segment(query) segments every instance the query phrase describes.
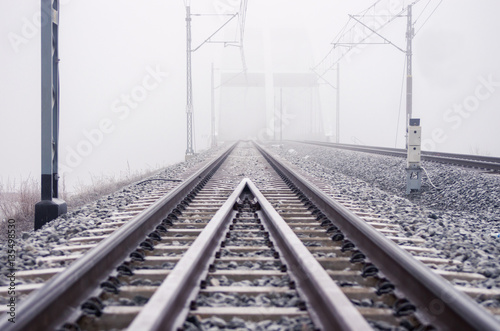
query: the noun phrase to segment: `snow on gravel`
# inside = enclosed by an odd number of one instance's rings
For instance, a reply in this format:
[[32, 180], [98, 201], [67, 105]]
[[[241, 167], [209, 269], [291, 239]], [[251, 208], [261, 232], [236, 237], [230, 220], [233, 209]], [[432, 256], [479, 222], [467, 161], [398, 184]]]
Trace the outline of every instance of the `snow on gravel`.
[[441, 257], [461, 261], [457, 266], [446, 266], [446, 270], [477, 272], [486, 276], [487, 280], [474, 285], [500, 288], [500, 239], [493, 236], [500, 232], [500, 175], [486, 174], [477, 170], [426, 162], [422, 163], [436, 188], [432, 187], [425, 175], [421, 193], [406, 196], [406, 184], [405, 159], [298, 143], [285, 143], [280, 146], [267, 145], [268, 149], [302, 170], [307, 176], [316, 178], [330, 185], [332, 192], [341, 193], [400, 225], [404, 234], [425, 239], [425, 245], [442, 251]]

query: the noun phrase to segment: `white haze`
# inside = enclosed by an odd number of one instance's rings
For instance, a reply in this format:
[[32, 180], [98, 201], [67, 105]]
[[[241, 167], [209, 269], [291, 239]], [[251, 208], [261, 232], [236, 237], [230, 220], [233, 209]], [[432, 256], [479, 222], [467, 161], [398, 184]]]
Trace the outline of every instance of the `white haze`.
[[[117, 0], [61, 0], [60, 43], [61, 107], [60, 156], [66, 182], [69, 188], [79, 182], [87, 182], [91, 176], [118, 174], [183, 161], [186, 145], [185, 8], [182, 0], [145, 1]], [[493, 0], [445, 0], [414, 38], [414, 117], [421, 118], [426, 147], [441, 151], [500, 155], [498, 124], [500, 120], [500, 46], [496, 40], [500, 22], [497, 18], [500, 2]], [[25, 0], [0, 3], [0, 148], [1, 156], [0, 175], [3, 180], [40, 176], [40, 34], [32, 19], [39, 10], [40, 0]], [[244, 47], [249, 74], [282, 73], [310, 73], [309, 69], [319, 62], [331, 47], [331, 43], [351, 14], [359, 13], [375, 1], [345, 1], [249, 0]], [[404, 147], [404, 97], [398, 125], [404, 54], [390, 45], [374, 45], [365, 47], [348, 61], [341, 62], [341, 142], [394, 147], [398, 126], [397, 147]], [[289, 116], [283, 128], [283, 139], [327, 139], [324, 134], [335, 135], [335, 90], [325, 85], [318, 88], [299, 87], [283, 87], [283, 108]], [[222, 86], [216, 90], [219, 138], [244, 139], [265, 137], [271, 114], [266, 113], [266, 91], [261, 87], [236, 87]], [[242, 70], [239, 48], [207, 43], [193, 54], [193, 88], [197, 152], [207, 148], [210, 143], [210, 67], [212, 61], [216, 68], [216, 85], [223, 83], [222, 79]], [[197, 16], [193, 18], [193, 46], [197, 46], [224, 22], [217, 16]], [[239, 8], [239, 0], [191, 1], [191, 3], [192, 13], [215, 13]], [[402, 18], [384, 30], [384, 34], [401, 47], [405, 47], [406, 20]], [[218, 40], [237, 38], [237, 28], [230, 23], [218, 36]], [[148, 87], [138, 103], [125, 98], [140, 86]], [[273, 104], [279, 109], [280, 89], [276, 86]], [[414, 16], [418, 15], [426, 4], [426, 0], [414, 7]], [[333, 71], [326, 79], [335, 84], [336, 75]], [[429, 6], [433, 9], [440, 0], [432, 0]]]

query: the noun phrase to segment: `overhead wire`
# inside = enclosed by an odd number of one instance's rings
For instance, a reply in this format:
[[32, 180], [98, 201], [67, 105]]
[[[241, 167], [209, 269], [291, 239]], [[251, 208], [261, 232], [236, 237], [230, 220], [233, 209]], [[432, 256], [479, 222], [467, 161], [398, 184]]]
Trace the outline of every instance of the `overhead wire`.
[[[231, 18], [225, 23], [213, 34], [199, 46], [193, 51], [195, 51], [205, 43], [209, 41], [210, 38], [218, 32], [237, 15], [238, 16], [239, 40], [238, 39], [240, 49], [240, 53], [242, 64], [243, 70], [237, 74], [226, 81], [221, 83], [217, 87], [213, 88], [216, 89], [224, 85], [240, 75], [244, 73], [246, 78], [247, 70], [245, 56], [243, 49], [244, 32], [245, 30], [246, 15], [248, 0], [240, 0], [240, 11], [235, 14], [232, 14], [233, 17]], [[195, 127], [194, 113], [193, 112], [192, 124], [193, 128], [193, 132], [196, 132]], [[183, 0], [184, 6], [187, 7], [190, 0]], [[196, 136], [193, 140], [194, 150], [196, 150]], [[234, 35], [238, 35], [238, 31], [236, 31]], [[230, 42], [227, 45], [231, 46]], [[221, 15], [219, 14], [213, 14], [216, 15]]]
[[[334, 38], [331, 43], [333, 44], [335, 40], [339, 40], [342, 36], [346, 34], [345, 31], [349, 25], [350, 21], [351, 23], [352, 18], [349, 18], [349, 19], [339, 32]], [[373, 4], [364, 10], [363, 10], [356, 15], [366, 15], [367, 12], [374, 7], [383, 0], [378, 0]], [[335, 46], [332, 46], [332, 47], [325, 57], [317, 64], [319, 65], [314, 66], [314, 70], [315, 69], [323, 63], [333, 51], [335, 48]], [[352, 27], [348, 30], [351, 31], [353, 27]]]
[[[334, 60], [331, 64], [328, 69], [324, 70], [324, 72], [321, 76], [325, 74], [330, 70], [342, 59], [353, 49], [357, 46], [361, 44], [373, 36], [376, 32], [371, 31], [368, 33], [362, 39], [355, 43], [349, 46], [348, 50], [340, 54], [337, 59]], [[386, 27], [387, 25], [391, 23], [403, 13], [406, 11], [406, 8], [402, 8], [399, 12], [391, 17], [374, 31], [379, 31]], [[344, 39], [344, 36], [353, 31], [353, 30], [358, 24], [354, 24], [348, 31], [341, 35], [337, 38], [337, 42], [334, 42], [334, 46], [333, 49], [337, 48], [337, 45], [341, 44], [340, 40]], [[365, 10], [361, 15], [361, 19], [366, 16], [369, 10]], [[378, 0], [374, 5], [368, 8], [370, 9], [372, 8], [382, 0]], [[414, 5], [422, 0], [416, 0], [411, 4]], [[330, 54], [334, 52], [330, 51]]]
[[[363, 43], [374, 35], [378, 31], [383, 29], [397, 18], [402, 16], [401, 15], [407, 10], [407, 6], [403, 6], [403, 8], [397, 13], [393, 15], [385, 22], [378, 27], [375, 31], [371, 31], [367, 33], [365, 37], [355, 43], [351, 43], [346, 51], [340, 53], [337, 58], [332, 60], [332, 62], [328, 68], [324, 70], [320, 77], [324, 76], [324, 74], [330, 70], [353, 49]], [[354, 30], [359, 24], [354, 24], [346, 31], [345, 31], [349, 25], [352, 19], [350, 18], [347, 24], [342, 29], [343, 33], [339, 33], [334, 41], [333, 40], [334, 45], [332, 48], [322, 60], [315, 68], [325, 63], [327, 58], [332, 54], [337, 47], [343, 43], [339, 42], [347, 35], [350, 33], [352, 34]], [[373, 5], [369, 7], [365, 10], [360, 12], [361, 13], [356, 16], [360, 16], [360, 20], [367, 16], [371, 9], [373, 9], [383, 0], [377, 0]], [[422, 0], [413, 0], [409, 6], [413, 6], [419, 3]], [[442, 0], [438, 5], [439, 6], [441, 4]]]
[[432, 1], [433, 0], [429, 0], [425, 6], [422, 10], [418, 17], [415, 19], [414, 24], [416, 24], [419, 20], [420, 18], [423, 14], [429, 5]]
[[432, 16], [442, 3], [443, 1], [444, 0], [440, 0], [440, 1], [431, 13], [418, 29], [415, 33], [415, 36], [427, 22]]

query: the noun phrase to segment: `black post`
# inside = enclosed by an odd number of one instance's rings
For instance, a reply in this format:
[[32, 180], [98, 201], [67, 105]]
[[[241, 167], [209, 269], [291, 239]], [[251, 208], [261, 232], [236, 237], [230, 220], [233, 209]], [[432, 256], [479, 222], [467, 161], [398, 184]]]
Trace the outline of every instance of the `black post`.
[[48, 222], [67, 212], [67, 207], [66, 203], [58, 198], [58, 158], [59, 114], [59, 106], [58, 35], [59, 13], [59, 0], [41, 0], [41, 11], [42, 15], [46, 15], [46, 21], [51, 23], [42, 25], [41, 36], [41, 118], [41, 167], [42, 171], [41, 180], [41, 201], [35, 205], [35, 222], [34, 227], [36, 231]]

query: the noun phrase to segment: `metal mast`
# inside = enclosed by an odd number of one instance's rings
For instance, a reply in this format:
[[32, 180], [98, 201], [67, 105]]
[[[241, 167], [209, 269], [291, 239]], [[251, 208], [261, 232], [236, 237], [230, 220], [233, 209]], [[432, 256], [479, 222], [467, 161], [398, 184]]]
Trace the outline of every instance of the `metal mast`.
[[185, 158], [187, 159], [194, 155], [193, 142], [193, 115], [192, 92], [192, 82], [191, 61], [191, 57], [192, 53], [191, 48], [191, 19], [190, 6], [186, 6], [186, 31], [187, 43], [186, 47], [187, 67], [187, 102], [186, 106], [187, 120], [187, 146]]
[[412, 40], [414, 36], [414, 31], [412, 19], [412, 5], [409, 5], [407, 9], [407, 34], [406, 32], [407, 46], [406, 54], [407, 60], [407, 81], [406, 128], [407, 140], [406, 144], [407, 148], [407, 186], [406, 193], [409, 194], [414, 191], [419, 191], [421, 188], [422, 179], [421, 156], [421, 132], [420, 119], [416, 119], [412, 118]]
[[280, 114], [279, 118], [280, 124], [280, 142], [282, 142], [283, 134], [283, 88], [281, 88], [280, 91]]
[[211, 68], [211, 147], [215, 147], [217, 146], [215, 130], [215, 88], [214, 69], [214, 65], [212, 61]]
[[340, 143], [340, 65], [341, 64], [337, 63], [337, 79], [336, 90], [337, 94], [336, 101], [336, 143]]
[[410, 118], [411, 120], [412, 114], [412, 42], [414, 35], [414, 30], [412, 20], [412, 7], [413, 6], [409, 5], [407, 15], [407, 31], [406, 35], [407, 43], [407, 49], [406, 53], [407, 61], [407, 99], [406, 106], [407, 110], [406, 119], [406, 126], [408, 129], [409, 123]]
[[277, 111], [277, 97], [276, 93], [274, 93], [274, 97], [273, 112], [273, 119], [272, 123], [273, 127], [273, 141], [276, 141], [277, 139], [277, 116], [278, 118]]
[[41, 34], [41, 171], [41, 201], [35, 205], [35, 229], [39, 229], [46, 223], [56, 218], [67, 211], [67, 207], [65, 202], [58, 199], [58, 154], [59, 132], [59, 77], [58, 36], [59, 14], [59, 0], [41, 0], [41, 11], [42, 15], [47, 15], [46, 20], [49, 24], [42, 25]]

